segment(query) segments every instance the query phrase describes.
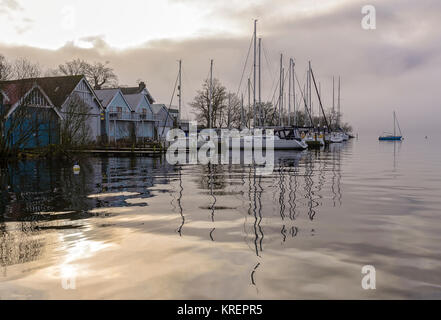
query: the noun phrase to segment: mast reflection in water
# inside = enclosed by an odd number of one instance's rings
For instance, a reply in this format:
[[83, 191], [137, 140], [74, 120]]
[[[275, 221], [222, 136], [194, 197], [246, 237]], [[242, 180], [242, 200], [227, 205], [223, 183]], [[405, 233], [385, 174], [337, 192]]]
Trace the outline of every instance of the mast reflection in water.
[[[417, 179], [407, 163], [409, 156], [401, 157], [407, 150], [393, 145], [363, 144], [350, 142], [315, 151], [275, 152], [275, 169], [271, 175], [257, 175], [254, 165], [169, 165], [164, 158], [92, 158], [81, 160], [81, 174], [73, 175], [71, 163], [36, 160], [18, 162], [1, 169], [0, 234], [1, 298], [171, 298], [175, 299], [208, 298], [232, 299], [241, 298], [333, 298], [406, 297], [421, 291], [431, 297], [441, 276], [439, 251], [435, 245], [441, 234], [435, 217], [441, 207], [439, 198], [440, 182], [434, 181], [421, 167]], [[382, 290], [371, 293], [360, 290], [360, 269], [365, 264], [379, 265], [382, 273]], [[418, 238], [419, 251], [396, 246], [397, 236], [403, 241]], [[418, 267], [406, 268], [412, 259], [420, 258], [431, 272], [420, 273]], [[61, 284], [65, 276], [76, 278], [76, 290], [64, 290]], [[431, 189], [411, 187], [415, 182], [430, 185]], [[412, 222], [418, 214], [418, 226], [428, 225], [417, 230]]]

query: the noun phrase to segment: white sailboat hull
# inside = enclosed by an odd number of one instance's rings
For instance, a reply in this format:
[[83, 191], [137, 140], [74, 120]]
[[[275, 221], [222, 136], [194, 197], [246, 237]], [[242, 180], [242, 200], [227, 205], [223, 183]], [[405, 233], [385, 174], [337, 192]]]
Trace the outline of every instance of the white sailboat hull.
[[330, 143], [341, 143], [348, 140], [349, 138], [348, 136], [346, 140], [345, 139], [345, 135], [343, 133], [337, 132], [332, 132], [331, 134], [327, 136], [327, 141]]
[[349, 136], [345, 133], [341, 133], [343, 141], [348, 141], [349, 140]]

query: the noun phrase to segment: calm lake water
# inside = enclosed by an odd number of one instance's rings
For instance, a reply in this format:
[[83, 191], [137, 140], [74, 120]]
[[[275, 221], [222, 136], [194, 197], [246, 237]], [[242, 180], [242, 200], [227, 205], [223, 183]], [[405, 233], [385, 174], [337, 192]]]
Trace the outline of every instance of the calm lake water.
[[[201, 165], [171, 166], [162, 158], [91, 158], [80, 161], [81, 173], [74, 176], [71, 163], [55, 161], [25, 161], [1, 170], [0, 185], [0, 298], [25, 299], [241, 299], [355, 298], [360, 299], [393, 298], [441, 298], [441, 139], [412, 137], [402, 142], [378, 142], [375, 137], [361, 137], [342, 145], [333, 145], [327, 150], [276, 153], [276, 168], [271, 176], [257, 176], [253, 167], [237, 165]], [[365, 264], [376, 267], [376, 290], [363, 290], [361, 269]]]

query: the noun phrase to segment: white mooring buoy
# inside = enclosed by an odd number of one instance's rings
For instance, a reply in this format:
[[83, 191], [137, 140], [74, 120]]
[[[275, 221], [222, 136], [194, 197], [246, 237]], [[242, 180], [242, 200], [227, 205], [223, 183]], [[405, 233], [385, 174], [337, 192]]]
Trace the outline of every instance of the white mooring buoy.
[[77, 164], [76, 163], [73, 167], [73, 171], [75, 175], [78, 175], [80, 172], [80, 166]]

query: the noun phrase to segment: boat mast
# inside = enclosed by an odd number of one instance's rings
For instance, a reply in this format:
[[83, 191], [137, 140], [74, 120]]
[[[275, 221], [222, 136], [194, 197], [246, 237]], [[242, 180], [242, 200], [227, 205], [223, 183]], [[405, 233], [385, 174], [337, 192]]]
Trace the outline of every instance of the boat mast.
[[308, 96], [307, 92], [308, 82], [308, 75], [309, 71], [307, 71], [307, 73], [306, 84], [304, 84], [303, 93], [304, 93], [303, 96], [305, 111], [304, 122], [304, 126], [306, 126], [306, 117], [308, 114], [308, 124], [310, 121], [310, 116], [308, 108]]
[[293, 92], [293, 100], [294, 106], [293, 104], [294, 114], [293, 123], [296, 127], [297, 125], [296, 106], [296, 96], [295, 91], [296, 93], [295, 86], [295, 64], [293, 59], [292, 64], [292, 74]]
[[395, 121], [396, 118], [395, 111], [393, 111], [394, 126], [394, 138], [396, 135], [396, 119]]
[[182, 72], [182, 60], [179, 60], [179, 78], [178, 95], [179, 99], [178, 102], [179, 108], [178, 121], [178, 125], [180, 125], [181, 121], [181, 105], [182, 87], [182, 81], [181, 83], [182, 77], [181, 78]]
[[279, 93], [279, 126], [281, 126], [282, 110], [282, 97], [283, 93], [282, 88], [283, 85], [282, 72], [283, 54], [281, 54], [280, 57], [280, 76]]
[[322, 112], [323, 118], [325, 122], [325, 124], [329, 131], [329, 124], [327, 120], [326, 114], [325, 114], [321, 99], [317, 86], [314, 74], [311, 68], [310, 72], [317, 96], [318, 96], [318, 100], [320, 108]]
[[[304, 82], [303, 88], [303, 92], [300, 83], [298, 79], [295, 75], [295, 72], [294, 75], [294, 81], [295, 79], [300, 90], [301, 95], [299, 98], [299, 109], [300, 107], [300, 103], [303, 103], [305, 112], [304, 115], [303, 122], [303, 126], [306, 126], [306, 121], [307, 123], [306, 117], [308, 117], [308, 121], [311, 123], [312, 123], [312, 119], [307, 106], [307, 93], [306, 88], [307, 80], [305, 84]], [[325, 117], [325, 122], [327, 123], [326, 119]]]
[[284, 109], [285, 93], [284, 89], [285, 79], [285, 70], [283, 66], [282, 71], [282, 90], [281, 111], [281, 123], [282, 127], [284, 125], [283, 116]]
[[251, 107], [251, 81], [249, 77], [248, 79], [248, 110], [247, 123], [247, 127], [250, 128], [251, 126], [250, 122], [252, 121], [249, 118], [248, 120]]
[[253, 84], [253, 127], [257, 126], [256, 125], [256, 53], [256, 39], [257, 20], [254, 20], [254, 54], [253, 73], [253, 79], [254, 77]]
[[308, 123], [310, 128], [312, 125], [312, 116], [310, 112], [310, 97], [309, 93], [310, 81], [310, 71], [308, 68], [307, 72], [306, 85], [306, 89], [305, 93], [306, 97], [306, 106], [305, 104], [306, 111], [309, 115], [309, 120]]
[[340, 100], [340, 96], [341, 80], [339, 75], [338, 90], [338, 121], [337, 126], [338, 124], [338, 129], [342, 128], [340, 126], [341, 115]]
[[258, 95], [258, 99], [259, 117], [259, 123], [261, 127], [263, 125], [262, 112], [261, 90], [261, 42], [262, 38], [259, 38], [258, 45], [258, 61], [259, 59], [258, 66], [259, 66], [258, 73], [258, 88], [259, 86]]
[[289, 70], [288, 75], [289, 79], [288, 90], [288, 126], [291, 126], [291, 89], [292, 83], [291, 79], [292, 67], [292, 58], [290, 58], [289, 63]]
[[308, 76], [309, 86], [308, 90], [309, 102], [309, 112], [311, 116], [311, 127], [314, 127], [313, 119], [312, 106], [312, 94], [311, 77], [311, 63], [309, 60], [309, 71]]
[[[334, 75], [332, 79], [333, 83], [333, 93], [332, 110], [332, 115], [331, 122], [337, 119], [334, 118], [336, 117], [335, 114], [335, 80]], [[329, 129], [331, 129], [330, 127]]]
[[230, 125], [231, 123], [231, 92], [228, 92], [228, 107], [227, 120], [228, 118], [227, 123], [228, 130], [229, 129], [231, 129]]
[[213, 83], [212, 78], [213, 60], [211, 60], [210, 63], [210, 78], [209, 95], [209, 100], [208, 113], [209, 117], [208, 126], [210, 128], [212, 128], [212, 91], [212, 87]]
[[[321, 121], [320, 112], [318, 114], [318, 127], [320, 128]], [[321, 82], [319, 82], [319, 95], [321, 98]]]
[[[310, 116], [311, 118], [310, 109], [310, 105], [309, 98], [310, 100], [309, 92], [309, 88], [310, 72], [308, 67], [307, 69], [306, 86], [306, 92], [305, 90], [306, 98], [306, 103], [307, 101], [306, 110], [307, 112]], [[308, 126], [311, 127], [312, 119], [309, 119]]]
[[241, 95], [241, 108], [240, 121], [240, 125], [239, 129], [242, 129], [243, 128], [244, 118], [244, 112], [243, 97], [243, 92]]

